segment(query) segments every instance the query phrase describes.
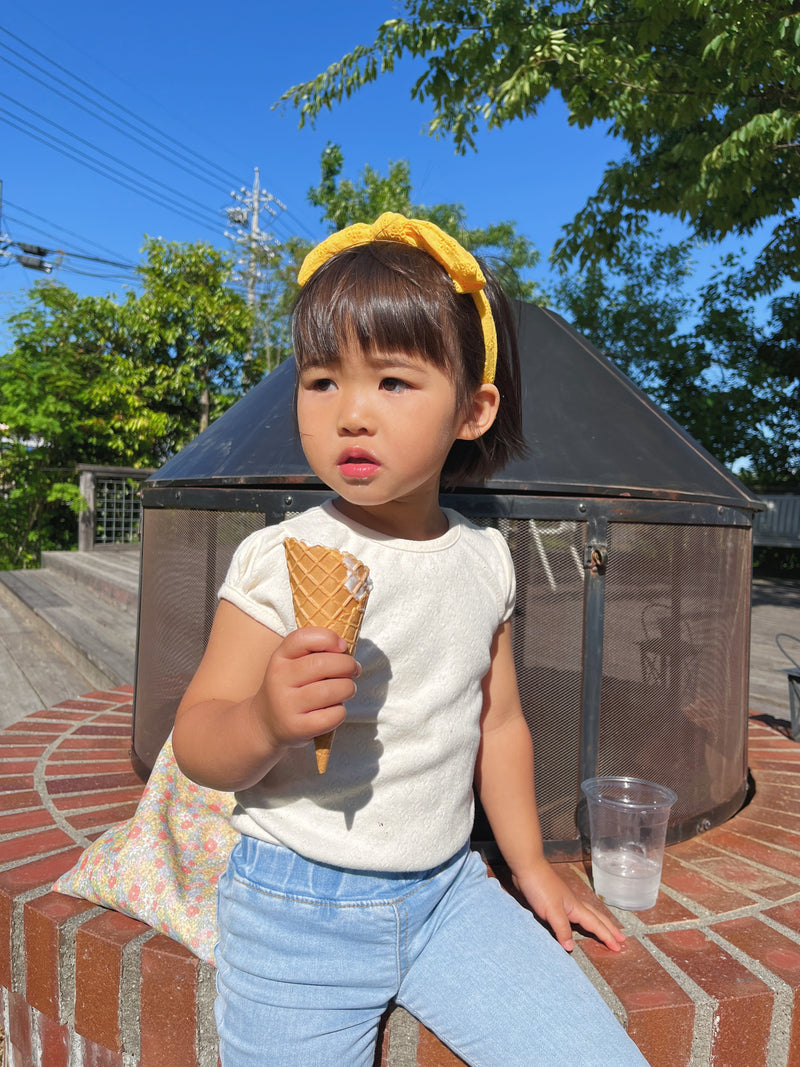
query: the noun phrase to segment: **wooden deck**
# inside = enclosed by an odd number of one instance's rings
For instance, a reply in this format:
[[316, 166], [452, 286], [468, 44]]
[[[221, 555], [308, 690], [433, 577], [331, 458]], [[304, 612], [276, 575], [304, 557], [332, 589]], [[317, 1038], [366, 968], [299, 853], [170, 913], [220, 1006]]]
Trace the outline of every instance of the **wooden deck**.
[[88, 553], [44, 553], [42, 570], [0, 573], [0, 729], [31, 713], [64, 700], [76, 698], [89, 691], [133, 683], [134, 677], [139, 561], [139, 546], [115, 546]]

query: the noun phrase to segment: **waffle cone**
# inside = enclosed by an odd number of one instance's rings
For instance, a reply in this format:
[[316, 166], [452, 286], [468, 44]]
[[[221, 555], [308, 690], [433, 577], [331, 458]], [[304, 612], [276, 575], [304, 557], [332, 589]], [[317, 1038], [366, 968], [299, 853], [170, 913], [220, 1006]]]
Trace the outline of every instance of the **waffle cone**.
[[[330, 629], [346, 640], [348, 654], [354, 654], [371, 587], [368, 568], [351, 554], [319, 545], [311, 546], [293, 538], [285, 538], [284, 545], [297, 628], [318, 626]], [[319, 773], [325, 773], [335, 730], [314, 738], [316, 758]]]

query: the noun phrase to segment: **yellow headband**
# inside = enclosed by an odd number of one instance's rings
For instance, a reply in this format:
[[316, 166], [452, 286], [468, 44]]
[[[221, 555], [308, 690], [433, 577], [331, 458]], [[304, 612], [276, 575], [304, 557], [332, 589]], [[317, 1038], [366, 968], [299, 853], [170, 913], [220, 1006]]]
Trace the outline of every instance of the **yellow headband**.
[[417, 247], [430, 255], [446, 269], [458, 293], [471, 293], [479, 313], [485, 348], [484, 383], [493, 383], [495, 375], [497, 355], [496, 329], [490, 305], [484, 291], [486, 280], [475, 258], [454, 239], [434, 224], [424, 220], [408, 219], [398, 213], [388, 212], [381, 215], [373, 225], [360, 223], [352, 225], [330, 236], [307, 254], [298, 275], [299, 286], [303, 286], [324, 263], [338, 253], [349, 248], [382, 240], [393, 241]]

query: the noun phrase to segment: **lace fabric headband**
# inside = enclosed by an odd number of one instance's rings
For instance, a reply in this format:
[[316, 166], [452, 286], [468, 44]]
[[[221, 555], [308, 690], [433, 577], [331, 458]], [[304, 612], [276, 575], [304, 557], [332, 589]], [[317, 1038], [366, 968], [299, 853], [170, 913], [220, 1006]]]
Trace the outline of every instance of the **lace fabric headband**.
[[486, 280], [475, 258], [454, 239], [434, 224], [424, 220], [408, 219], [397, 213], [388, 212], [383, 214], [372, 224], [354, 224], [330, 236], [308, 253], [297, 276], [301, 288], [324, 263], [340, 252], [350, 248], [378, 241], [394, 241], [416, 247], [430, 255], [443, 266], [451, 278], [458, 293], [471, 294], [479, 313], [485, 348], [483, 383], [492, 383], [495, 377], [497, 354], [497, 342], [496, 329], [490, 305], [484, 291]]

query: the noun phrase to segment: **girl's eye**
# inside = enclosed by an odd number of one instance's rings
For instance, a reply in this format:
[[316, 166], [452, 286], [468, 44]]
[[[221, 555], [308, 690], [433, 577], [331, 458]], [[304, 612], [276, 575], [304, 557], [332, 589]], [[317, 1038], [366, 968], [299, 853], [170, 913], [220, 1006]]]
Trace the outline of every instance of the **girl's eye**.
[[381, 381], [381, 389], [390, 392], [401, 392], [409, 387], [407, 383], [397, 378], [386, 378]]
[[310, 381], [306, 387], [312, 391], [326, 392], [335, 387], [332, 380], [328, 378], [317, 378]]

